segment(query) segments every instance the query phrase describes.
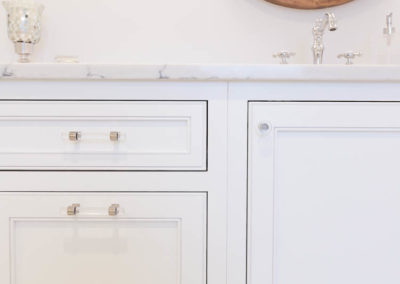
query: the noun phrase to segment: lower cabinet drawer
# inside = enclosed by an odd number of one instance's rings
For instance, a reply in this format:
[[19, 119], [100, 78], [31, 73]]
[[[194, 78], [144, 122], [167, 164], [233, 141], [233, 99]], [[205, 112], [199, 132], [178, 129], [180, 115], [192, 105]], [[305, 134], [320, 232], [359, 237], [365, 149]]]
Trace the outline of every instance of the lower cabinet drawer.
[[122, 284], [142, 283], [149, 284], [206, 284], [207, 195], [203, 193], [0, 193], [0, 284], [86, 284], [90, 283], [103, 284], [115, 283]]
[[192, 171], [207, 170], [207, 101], [38, 101], [2, 101], [0, 105], [0, 169], [9, 170], [105, 170]]

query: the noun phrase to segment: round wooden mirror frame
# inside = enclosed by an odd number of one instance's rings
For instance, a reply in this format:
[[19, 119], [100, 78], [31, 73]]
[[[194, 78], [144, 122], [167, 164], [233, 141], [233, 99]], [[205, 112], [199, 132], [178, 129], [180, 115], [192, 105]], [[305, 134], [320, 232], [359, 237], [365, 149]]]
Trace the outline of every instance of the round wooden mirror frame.
[[331, 7], [341, 5], [352, 1], [354, 0], [266, 0], [266, 1], [279, 5], [292, 8], [303, 9], [317, 9]]

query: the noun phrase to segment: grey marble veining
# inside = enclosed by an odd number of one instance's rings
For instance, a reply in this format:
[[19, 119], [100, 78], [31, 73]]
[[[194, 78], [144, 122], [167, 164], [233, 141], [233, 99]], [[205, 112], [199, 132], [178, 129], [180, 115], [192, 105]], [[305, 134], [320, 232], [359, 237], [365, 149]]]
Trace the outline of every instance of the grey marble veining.
[[166, 64], [162, 65], [107, 64], [79, 64], [41, 63], [17, 64], [0, 64], [0, 80], [22, 80], [26, 79], [35, 80], [138, 80], [171, 81], [387, 81], [400, 82], [400, 66], [394, 65], [360, 65], [356, 66], [326, 65], [319, 66], [309, 65], [170, 65]]

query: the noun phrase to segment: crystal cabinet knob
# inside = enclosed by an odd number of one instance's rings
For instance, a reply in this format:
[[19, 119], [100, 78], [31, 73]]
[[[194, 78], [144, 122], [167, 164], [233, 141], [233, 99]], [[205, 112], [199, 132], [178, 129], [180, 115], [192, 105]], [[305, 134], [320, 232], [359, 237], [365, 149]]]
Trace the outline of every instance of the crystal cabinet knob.
[[288, 59], [291, 59], [289, 58], [296, 55], [296, 53], [292, 52], [284, 51], [280, 51], [282, 52], [279, 52], [273, 55], [274, 58], [280, 58], [281, 60], [280, 64], [288, 64]]
[[346, 61], [346, 65], [352, 65], [353, 63], [353, 61], [351, 61], [357, 57], [361, 57], [363, 55], [359, 52], [346, 52], [342, 54], [340, 54], [339, 53], [338, 58], [344, 58], [348, 61]]

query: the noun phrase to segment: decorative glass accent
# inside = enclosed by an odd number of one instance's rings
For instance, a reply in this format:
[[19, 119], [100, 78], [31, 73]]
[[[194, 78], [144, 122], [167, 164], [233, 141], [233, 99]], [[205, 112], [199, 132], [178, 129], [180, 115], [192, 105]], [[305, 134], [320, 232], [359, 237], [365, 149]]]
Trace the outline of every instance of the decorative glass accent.
[[40, 41], [41, 29], [41, 16], [44, 10], [44, 6], [29, 0], [13, 0], [11, 1], [4, 1], [3, 4], [8, 14], [8, 36], [15, 44], [16, 51], [20, 56], [20, 62], [29, 62], [29, 56], [33, 50], [33, 45]]

